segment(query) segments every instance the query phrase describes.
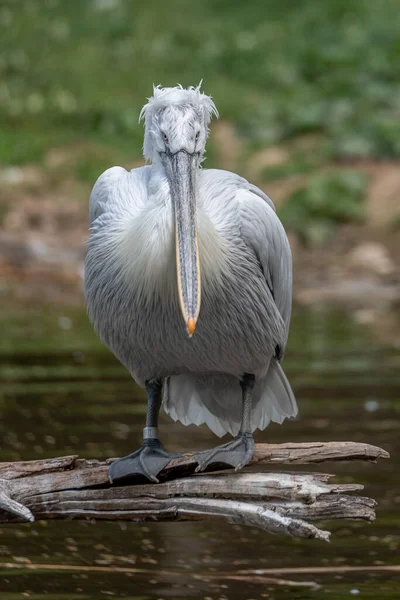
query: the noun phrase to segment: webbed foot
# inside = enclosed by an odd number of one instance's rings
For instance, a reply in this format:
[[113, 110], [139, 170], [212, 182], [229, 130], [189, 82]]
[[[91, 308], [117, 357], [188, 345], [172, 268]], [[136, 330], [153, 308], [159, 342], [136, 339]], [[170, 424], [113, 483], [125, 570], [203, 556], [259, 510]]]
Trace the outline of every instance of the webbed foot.
[[233, 466], [235, 470], [239, 470], [249, 463], [254, 453], [254, 440], [251, 433], [240, 433], [234, 440], [226, 444], [213, 448], [213, 449], [200, 452], [194, 454], [194, 459], [199, 463], [196, 472], [205, 470], [207, 466], [213, 463], [223, 463]]
[[134, 475], [143, 475], [152, 482], [159, 483], [157, 476], [168, 463], [173, 459], [183, 455], [166, 451], [161, 442], [157, 439], [146, 439], [141, 448], [129, 455], [119, 459], [112, 463], [109, 470], [109, 478], [111, 483], [117, 480]]

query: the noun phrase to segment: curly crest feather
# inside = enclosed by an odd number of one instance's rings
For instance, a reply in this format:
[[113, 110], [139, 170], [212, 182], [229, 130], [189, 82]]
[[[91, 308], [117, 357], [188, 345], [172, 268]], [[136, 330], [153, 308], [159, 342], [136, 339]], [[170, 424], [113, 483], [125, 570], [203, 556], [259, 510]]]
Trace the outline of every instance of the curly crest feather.
[[[143, 153], [146, 160], [151, 160], [153, 156], [154, 138], [156, 133], [159, 129], [160, 123], [160, 118], [168, 108], [172, 114], [179, 114], [181, 119], [185, 112], [192, 113], [202, 123], [204, 130], [204, 143], [208, 133], [208, 127], [213, 115], [218, 118], [218, 111], [211, 97], [205, 94], [200, 90], [202, 81], [198, 86], [191, 86], [184, 88], [180, 85], [168, 88], [163, 88], [159, 85], [153, 87], [153, 95], [141, 110], [139, 121], [145, 120], [145, 132], [143, 149]], [[191, 115], [186, 115], [189, 119]], [[169, 116], [170, 119], [174, 117]]]

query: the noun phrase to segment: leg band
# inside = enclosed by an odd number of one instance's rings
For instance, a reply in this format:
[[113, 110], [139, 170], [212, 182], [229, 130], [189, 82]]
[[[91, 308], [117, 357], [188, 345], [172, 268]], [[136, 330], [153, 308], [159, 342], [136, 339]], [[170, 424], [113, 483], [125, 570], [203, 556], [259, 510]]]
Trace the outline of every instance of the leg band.
[[158, 439], [158, 428], [156, 427], [145, 427], [143, 430], [143, 438], [144, 440], [151, 439]]

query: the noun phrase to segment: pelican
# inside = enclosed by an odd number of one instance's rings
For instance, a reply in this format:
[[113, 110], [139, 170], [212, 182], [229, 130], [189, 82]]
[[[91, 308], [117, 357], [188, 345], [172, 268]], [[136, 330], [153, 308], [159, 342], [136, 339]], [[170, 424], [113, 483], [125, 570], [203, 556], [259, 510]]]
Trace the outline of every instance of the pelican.
[[85, 299], [89, 317], [98, 335], [147, 393], [147, 413], [142, 446], [133, 453], [112, 463], [109, 473], [111, 482], [138, 473], [155, 482], [159, 473], [177, 454], [166, 450], [159, 439], [158, 418], [161, 404], [173, 420], [184, 424], [207, 425], [219, 438], [229, 432], [234, 440], [194, 455], [200, 472], [212, 463], [225, 463], [239, 470], [251, 460], [254, 450], [253, 431], [266, 428], [271, 421], [278, 423], [297, 414], [296, 400], [280, 363], [284, 355], [290, 325], [292, 292], [292, 263], [289, 243], [272, 201], [264, 192], [233, 172], [202, 168], [211, 117], [219, 115], [214, 102], [199, 87], [156, 87], [139, 115], [144, 121], [144, 158], [151, 164], [128, 171], [118, 165], [106, 170], [95, 183], [88, 203], [91, 228], [85, 268]]

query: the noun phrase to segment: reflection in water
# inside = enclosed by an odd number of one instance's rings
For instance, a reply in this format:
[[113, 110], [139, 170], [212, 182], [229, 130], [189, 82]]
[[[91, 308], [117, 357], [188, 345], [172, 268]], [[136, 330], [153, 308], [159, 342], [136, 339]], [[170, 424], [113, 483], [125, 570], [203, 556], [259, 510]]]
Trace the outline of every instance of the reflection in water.
[[[328, 525], [333, 532], [332, 543], [300, 541], [270, 536], [255, 529], [220, 523], [131, 524], [60, 521], [1, 527], [0, 562], [19, 564], [25, 569], [3, 568], [0, 572], [0, 598], [12, 598], [61, 599], [113, 597], [142, 599], [175, 598], [249, 599], [254, 598], [325, 598], [328, 592], [335, 600], [359, 593], [360, 597], [399, 598], [400, 573], [374, 572], [340, 573], [341, 565], [391, 565], [399, 563], [399, 466], [400, 356], [395, 338], [385, 337], [385, 345], [375, 343], [375, 326], [359, 324], [360, 319], [319, 311], [295, 314], [285, 366], [299, 401], [300, 420], [272, 426], [257, 435], [257, 441], [300, 441], [346, 439], [370, 442], [388, 449], [393, 458], [376, 466], [367, 464], [326, 465], [320, 469], [338, 474], [342, 481], [355, 480], [366, 484], [366, 494], [379, 500], [378, 521], [373, 525], [348, 521]], [[2, 327], [0, 374], [1, 383], [0, 406], [1, 460], [35, 459], [71, 453], [98, 458], [128, 454], [139, 445], [145, 412], [143, 391], [135, 387], [126, 371], [100, 346], [83, 314], [54, 312], [46, 314], [39, 312], [5, 318]], [[215, 439], [206, 428], [184, 427], [163, 416], [161, 426], [166, 445], [173, 450], [189, 450], [208, 447]], [[274, 568], [335, 566], [339, 571], [332, 573], [282, 574], [280, 579], [319, 583], [320, 589], [257, 581], [249, 571]], [[56, 565], [73, 565], [85, 570], [60, 571]], [[46, 565], [46, 570], [28, 569], [29, 565]], [[89, 567], [102, 567], [97, 572]], [[125, 571], [114, 572], [115, 566]]]

